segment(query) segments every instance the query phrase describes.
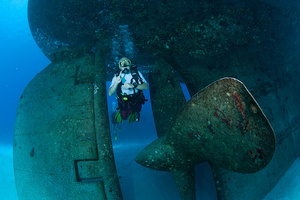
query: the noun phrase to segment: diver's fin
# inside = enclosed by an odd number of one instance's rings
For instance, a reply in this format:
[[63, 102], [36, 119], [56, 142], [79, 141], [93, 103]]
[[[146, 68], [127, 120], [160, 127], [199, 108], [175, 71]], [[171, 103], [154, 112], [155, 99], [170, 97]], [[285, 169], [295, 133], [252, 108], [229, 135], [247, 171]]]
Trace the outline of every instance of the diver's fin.
[[119, 110], [115, 117], [115, 121], [118, 123], [122, 123], [123, 121], [121, 117], [120, 110]]
[[131, 112], [130, 116], [129, 117], [129, 123], [132, 123], [136, 121], [136, 112]]

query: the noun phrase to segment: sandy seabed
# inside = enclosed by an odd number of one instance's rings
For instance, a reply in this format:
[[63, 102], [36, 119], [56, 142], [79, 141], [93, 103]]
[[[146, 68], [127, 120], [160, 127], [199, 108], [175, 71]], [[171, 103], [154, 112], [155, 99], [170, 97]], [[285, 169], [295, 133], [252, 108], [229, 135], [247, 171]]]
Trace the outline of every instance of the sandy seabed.
[[0, 153], [1, 167], [0, 172], [1, 170], [0, 177], [0, 199], [3, 200], [18, 200], [15, 184], [13, 168], [13, 161], [12, 146], [8, 145], [1, 145], [0, 148]]

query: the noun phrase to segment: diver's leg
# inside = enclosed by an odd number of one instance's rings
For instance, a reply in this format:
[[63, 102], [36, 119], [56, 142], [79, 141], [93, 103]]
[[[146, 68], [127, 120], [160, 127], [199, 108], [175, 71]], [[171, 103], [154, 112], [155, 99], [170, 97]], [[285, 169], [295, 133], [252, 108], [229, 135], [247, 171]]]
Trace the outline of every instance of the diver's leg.
[[121, 117], [123, 120], [127, 120], [132, 111], [131, 107], [130, 107], [129, 103], [126, 103], [124, 107], [121, 109], [120, 110]]

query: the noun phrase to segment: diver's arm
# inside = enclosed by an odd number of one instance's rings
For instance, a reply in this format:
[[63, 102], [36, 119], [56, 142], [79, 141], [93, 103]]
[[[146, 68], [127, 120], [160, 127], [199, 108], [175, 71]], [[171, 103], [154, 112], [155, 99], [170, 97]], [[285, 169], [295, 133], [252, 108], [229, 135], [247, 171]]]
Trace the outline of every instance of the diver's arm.
[[108, 90], [108, 95], [111, 96], [116, 92], [118, 85], [118, 83], [116, 83], [112, 85]]
[[144, 83], [137, 85], [136, 89], [143, 90], [147, 90], [148, 88], [148, 84], [147, 83]]
[[130, 83], [126, 83], [122, 86], [126, 89], [131, 89], [135, 88], [139, 90], [147, 90], [148, 88], [148, 84], [147, 83], [143, 83], [136, 86], [138, 87], [134, 87], [134, 85]]
[[114, 82], [114, 83], [113, 85], [109, 87], [108, 91], [108, 95], [111, 96], [115, 93], [119, 84], [122, 80], [120, 76], [121, 75], [117, 76], [115, 75], [112, 82]]
[[146, 81], [141, 72], [138, 71], [139, 75], [141, 79], [141, 81], [142, 83], [137, 85], [136, 89], [141, 90], [147, 90], [148, 89], [148, 85]]

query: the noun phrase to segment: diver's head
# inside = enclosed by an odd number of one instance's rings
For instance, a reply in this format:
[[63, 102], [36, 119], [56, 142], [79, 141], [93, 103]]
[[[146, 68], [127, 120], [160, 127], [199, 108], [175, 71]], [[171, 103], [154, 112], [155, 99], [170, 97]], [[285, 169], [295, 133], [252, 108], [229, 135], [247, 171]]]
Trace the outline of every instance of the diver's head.
[[120, 69], [122, 73], [127, 74], [130, 72], [131, 62], [128, 58], [124, 57], [120, 59], [119, 62], [119, 69]]

